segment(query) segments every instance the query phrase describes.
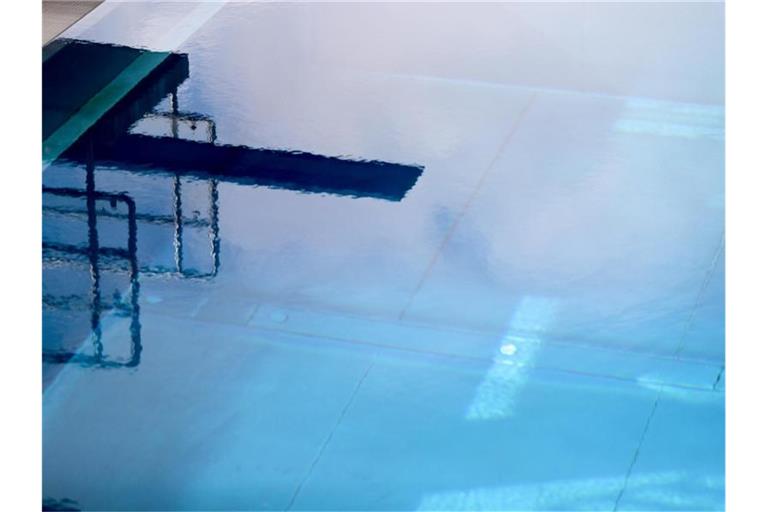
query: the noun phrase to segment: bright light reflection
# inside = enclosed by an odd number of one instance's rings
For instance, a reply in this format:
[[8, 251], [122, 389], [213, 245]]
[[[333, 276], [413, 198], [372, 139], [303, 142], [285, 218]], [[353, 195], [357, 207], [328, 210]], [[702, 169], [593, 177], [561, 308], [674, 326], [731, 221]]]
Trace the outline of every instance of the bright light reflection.
[[666, 137], [697, 138], [706, 138], [722, 140], [724, 132], [724, 110], [722, 106], [714, 105], [703, 105], [667, 102], [651, 100], [630, 99], [626, 101], [625, 114], [616, 122], [615, 129], [620, 132], [639, 134], [649, 134]]
[[501, 346], [499, 350], [502, 354], [509, 356], [510, 356], [514, 355], [517, 351], [517, 347], [513, 344], [512, 343], [508, 343]]
[[[615, 505], [618, 494], [624, 483], [624, 475], [612, 477], [560, 480], [496, 487], [485, 487], [428, 494], [422, 498], [418, 510], [519, 510], [523, 509], [556, 510], [571, 509], [575, 506], [585, 510], [611, 510]], [[641, 508], [647, 510], [676, 507], [687, 510], [705, 510], [722, 508], [723, 494], [722, 476], [715, 473], [693, 475], [687, 472], [669, 471], [668, 472], [640, 473], [632, 476], [628, 490], [622, 497], [621, 503], [630, 508]]]
[[[520, 303], [508, 328], [508, 333], [502, 340], [493, 363], [476, 391], [475, 396], [466, 413], [466, 418], [472, 420], [486, 420], [507, 417], [512, 413], [517, 392], [526, 379], [531, 366], [535, 360], [540, 344], [539, 336], [549, 328], [555, 316], [555, 301], [545, 298], [525, 297]], [[514, 333], [525, 333], [524, 337]]]

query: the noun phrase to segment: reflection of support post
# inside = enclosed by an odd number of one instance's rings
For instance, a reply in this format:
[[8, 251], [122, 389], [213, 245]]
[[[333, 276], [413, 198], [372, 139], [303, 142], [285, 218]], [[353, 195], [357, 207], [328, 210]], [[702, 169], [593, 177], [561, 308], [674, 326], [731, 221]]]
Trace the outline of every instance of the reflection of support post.
[[[220, 265], [220, 247], [219, 228], [218, 183], [218, 179], [213, 178], [209, 180], [209, 213], [210, 223], [211, 251], [213, 262], [212, 276], [217, 275]], [[209, 143], [213, 144], [216, 140], [216, 127], [214, 122], [209, 122]]]
[[171, 129], [173, 139], [178, 139], [178, 116], [179, 112], [177, 92], [175, 88], [171, 95], [171, 107], [172, 111], [171, 122]]
[[220, 246], [219, 229], [218, 182], [215, 178], [209, 181], [209, 192], [210, 200], [209, 215], [211, 224], [210, 227], [211, 251], [213, 262], [213, 267], [212, 276], [217, 275], [220, 265]]
[[129, 362], [126, 366], [131, 367], [139, 366], [142, 348], [141, 341], [141, 326], [139, 320], [139, 293], [140, 289], [139, 278], [139, 267], [137, 255], [137, 233], [136, 206], [133, 201], [127, 202], [128, 212], [128, 248], [130, 268], [130, 289], [131, 315], [130, 334], [131, 332], [131, 358]]
[[86, 165], [86, 194], [85, 192], [88, 220], [88, 254], [92, 286], [91, 287], [91, 328], [96, 359], [100, 361], [103, 356], [103, 346], [101, 340], [101, 304], [99, 262], [99, 248], [96, 213], [95, 180], [94, 172], [95, 170], [92, 141], [88, 141], [88, 159]]
[[183, 273], [183, 214], [181, 192], [181, 178], [177, 173], [173, 180], [173, 201], [174, 223], [174, 255], [176, 270], [179, 274]]
[[209, 130], [209, 139], [211, 143], [215, 143], [217, 135], [216, 132], [216, 127], [215, 123], [211, 122], [209, 124], [208, 122]]
[[[174, 215], [174, 256], [177, 273], [182, 273], [183, 265], [183, 216], [181, 194], [181, 180], [180, 175], [176, 174], [173, 181], [173, 199], [174, 203], [173, 207]], [[172, 112], [171, 119], [171, 131], [173, 139], [178, 139], [178, 98], [176, 88], [171, 94], [171, 108]]]

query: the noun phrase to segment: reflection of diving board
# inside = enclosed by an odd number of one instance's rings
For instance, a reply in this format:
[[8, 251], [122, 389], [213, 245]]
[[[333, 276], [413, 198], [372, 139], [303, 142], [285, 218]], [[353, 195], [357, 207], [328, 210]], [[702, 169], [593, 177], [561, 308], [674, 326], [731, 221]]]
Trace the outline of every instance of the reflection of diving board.
[[[421, 167], [374, 161], [355, 161], [298, 152], [251, 148], [243, 146], [232, 146], [137, 134], [128, 134], [109, 144], [94, 143], [94, 160], [100, 169], [114, 168], [145, 173], [177, 174], [202, 179], [216, 178], [241, 184], [260, 185], [292, 190], [378, 198], [399, 201], [415, 184], [422, 171]], [[79, 161], [85, 160], [85, 146], [76, 146], [62, 156]]]
[[[211, 179], [315, 193], [327, 193], [400, 201], [414, 185], [423, 171], [423, 167], [376, 161], [352, 160], [298, 152], [225, 145], [217, 143], [214, 119], [203, 114], [178, 111], [176, 89], [187, 78], [189, 71], [187, 56], [182, 54], [164, 54], [162, 61], [148, 76], [133, 81], [130, 90], [104, 110], [89, 132], [93, 145], [95, 163], [102, 171], [105, 166], [140, 173], [159, 173], [207, 180]], [[95, 101], [86, 99], [104, 83], [116, 80], [113, 76], [127, 62], [132, 63], [152, 52], [130, 48], [74, 41], [58, 51], [44, 63], [46, 90], [44, 101], [45, 147], [73, 118], [56, 128], [64, 115], [60, 111], [62, 104], [72, 111], [71, 104]], [[137, 124], [168, 121], [172, 133], [161, 136], [143, 134], [133, 128]], [[88, 143], [83, 138], [61, 156], [82, 164], [86, 159]], [[85, 78], [72, 84], [66, 82], [73, 74], [72, 69], [85, 54], [92, 57]], [[178, 128], [184, 125], [194, 130], [199, 126], [207, 132], [207, 140], [195, 141], [179, 136]], [[161, 112], [155, 107], [169, 94], [172, 99], [172, 112]], [[118, 64], [108, 63], [90, 79], [91, 68], [99, 67], [96, 61], [107, 59], [110, 54]], [[52, 150], [46, 149], [46, 154], [59, 156]]]
[[[315, 193], [326, 193], [400, 201], [415, 184], [424, 169], [420, 166], [365, 160], [351, 160], [300, 152], [225, 145], [216, 142], [215, 124], [211, 118], [202, 114], [178, 112], [176, 89], [189, 75], [187, 55], [72, 40], [56, 43], [60, 45], [43, 62], [44, 88], [43, 98], [44, 116], [44, 161], [49, 162], [60, 156], [81, 163], [85, 162], [91, 141], [96, 165], [143, 173], [159, 173], [207, 180], [211, 179]], [[207, 125], [208, 141], [193, 141], [179, 136], [149, 136], [130, 129], [139, 120], [153, 119], [166, 118], [175, 128], [184, 123]], [[173, 112], [158, 112], [153, 109], [169, 94], [173, 99]]]

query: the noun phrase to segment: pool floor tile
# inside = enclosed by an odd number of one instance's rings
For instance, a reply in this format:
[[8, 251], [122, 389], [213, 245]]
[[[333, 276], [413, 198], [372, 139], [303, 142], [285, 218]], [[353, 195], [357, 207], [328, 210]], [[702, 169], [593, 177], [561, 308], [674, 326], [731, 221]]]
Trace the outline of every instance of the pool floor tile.
[[[285, 507], [368, 365], [367, 361], [346, 352], [271, 344], [250, 331], [147, 315], [142, 318], [142, 333], [151, 340], [144, 345], [142, 365], [133, 371], [114, 371], [67, 366], [45, 393], [43, 429], [45, 497], [69, 497], [88, 509], [125, 509], [246, 508], [279, 509]], [[183, 341], [176, 335], [185, 332]]]
[[[45, 360], [43, 407], [43, 498], [70, 501], [82, 509], [391, 510], [552, 510], [719, 509], [723, 502], [724, 317], [724, 209], [723, 6], [714, 4], [385, 4], [203, 3], [193, 8], [173, 3], [105, 2], [66, 34], [108, 51], [113, 44], [176, 53], [118, 112], [44, 170], [44, 255], [45, 347], [79, 351], [73, 360], [63, 351]], [[101, 365], [99, 349], [110, 362], [135, 356], [137, 366]], [[128, 277], [138, 269], [138, 296], [125, 293]], [[102, 194], [97, 205], [84, 199], [91, 184]]]
[[[670, 103], [541, 91], [483, 185], [403, 313], [403, 319], [485, 329], [503, 329], [515, 334], [675, 356], [722, 240], [723, 220], [722, 193], [723, 181], [722, 107], [689, 107]], [[722, 340], [715, 336], [688, 341], [699, 353], [716, 355]], [[659, 120], [643, 131], [624, 126], [634, 118]], [[669, 133], [662, 129], [673, 122], [690, 124], [691, 133]], [[717, 310], [703, 310], [701, 321], [723, 321]]]
[[[396, 364], [381, 362], [374, 365], [317, 464], [298, 495], [292, 509], [394, 510], [431, 509], [569, 509], [598, 510], [613, 508], [654, 401], [655, 391], [581, 377], [568, 377], [513, 367], [447, 368], [421, 363]], [[580, 482], [587, 484], [587, 492], [573, 499]], [[570, 491], [559, 494], [553, 482]]]
[[673, 391], [669, 390], [662, 394], [650, 423], [635, 464], [617, 510], [723, 510], [725, 505], [725, 398], [722, 392]]
[[687, 329], [678, 349], [679, 357], [724, 362], [725, 360], [725, 256], [723, 250], [720, 250], [706, 280], [702, 285], [694, 310], [691, 315]]

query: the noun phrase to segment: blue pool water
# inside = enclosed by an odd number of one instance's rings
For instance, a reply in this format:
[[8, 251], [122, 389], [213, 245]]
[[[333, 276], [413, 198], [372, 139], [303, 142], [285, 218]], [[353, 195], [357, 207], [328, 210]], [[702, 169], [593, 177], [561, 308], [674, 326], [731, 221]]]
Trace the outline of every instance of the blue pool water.
[[199, 4], [105, 2], [44, 50], [43, 293], [43, 497], [45, 507], [108, 510], [716, 510], [724, 507], [724, 209], [723, 6], [716, 4]]

